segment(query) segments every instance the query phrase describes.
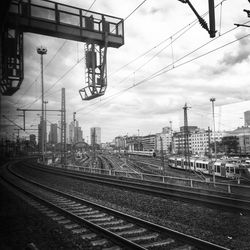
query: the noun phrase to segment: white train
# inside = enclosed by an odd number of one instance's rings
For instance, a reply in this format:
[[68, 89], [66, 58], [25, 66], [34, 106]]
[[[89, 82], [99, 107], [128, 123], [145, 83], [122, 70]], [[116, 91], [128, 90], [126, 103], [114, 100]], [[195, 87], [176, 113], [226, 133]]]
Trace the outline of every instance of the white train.
[[200, 172], [204, 174], [212, 175], [213, 173], [213, 169], [216, 176], [235, 179], [245, 175], [248, 179], [250, 175], [250, 164], [246, 163], [247, 162], [242, 163], [238, 160], [232, 159], [220, 160], [216, 160], [218, 161], [214, 162], [210, 159], [203, 159], [191, 158], [190, 161], [190, 167], [188, 166], [188, 162], [185, 158], [181, 157], [170, 157], [169, 160], [169, 166], [173, 168], [184, 169], [190, 169], [194, 171]]

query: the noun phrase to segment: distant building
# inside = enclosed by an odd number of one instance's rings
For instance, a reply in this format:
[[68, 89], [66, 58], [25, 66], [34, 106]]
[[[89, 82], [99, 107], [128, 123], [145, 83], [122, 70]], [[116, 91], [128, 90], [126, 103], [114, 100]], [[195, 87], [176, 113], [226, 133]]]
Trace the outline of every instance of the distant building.
[[79, 142], [83, 142], [83, 133], [81, 127], [80, 128], [79, 123], [76, 119], [75, 121], [72, 121], [69, 125], [69, 142], [70, 144], [74, 144]]
[[243, 125], [248, 126], [250, 126], [250, 111], [246, 111], [245, 113], [244, 111], [244, 120], [245, 124]]
[[126, 137], [124, 136], [118, 136], [116, 137], [115, 138], [115, 148], [119, 150], [122, 149], [124, 150], [126, 147]]
[[139, 136], [130, 136], [126, 138], [126, 144], [129, 152], [130, 151], [143, 151], [143, 147], [141, 139], [143, 137]]
[[74, 143], [82, 142], [83, 140], [83, 133], [81, 129], [81, 127], [78, 127], [78, 126], [74, 128], [74, 140], [73, 138]]
[[58, 132], [58, 127], [56, 123], [55, 124], [51, 124], [50, 127], [49, 139], [49, 143], [54, 144], [58, 143], [58, 135], [57, 130]]
[[[201, 156], [208, 154], [209, 152], [209, 145], [214, 142], [214, 138], [217, 142], [221, 141], [224, 134], [223, 132], [216, 131], [215, 133], [210, 130], [210, 131], [203, 129], [201, 129], [195, 126], [188, 126], [188, 141], [186, 151], [189, 151], [190, 154], [203, 155]], [[180, 128], [180, 132], [175, 132], [173, 136], [174, 144], [174, 152], [177, 154], [184, 154], [185, 152], [185, 143], [184, 126]]]
[[[41, 152], [42, 148], [42, 120], [41, 120], [39, 125], [38, 126], [38, 147]], [[45, 131], [44, 134], [45, 135], [44, 138], [44, 144], [48, 143], [47, 142], [47, 130], [46, 126], [47, 128], [46, 124], [47, 124], [45, 120], [43, 122]]]
[[164, 127], [163, 129], [162, 127], [162, 132], [156, 134], [155, 151], [157, 152], [161, 152], [162, 149], [163, 151], [163, 153], [171, 153], [172, 151], [172, 131], [170, 127]]
[[90, 145], [93, 146], [96, 144], [101, 145], [101, 128], [99, 127], [92, 127], [90, 130]]
[[240, 127], [232, 131], [228, 132], [227, 132], [226, 136], [236, 136], [238, 140], [238, 142], [239, 152], [243, 154], [250, 154], [250, 128], [248, 127], [243, 127], [245, 126], [241, 127]]
[[34, 134], [30, 134], [29, 139], [30, 143], [34, 145], [36, 145], [36, 135]]

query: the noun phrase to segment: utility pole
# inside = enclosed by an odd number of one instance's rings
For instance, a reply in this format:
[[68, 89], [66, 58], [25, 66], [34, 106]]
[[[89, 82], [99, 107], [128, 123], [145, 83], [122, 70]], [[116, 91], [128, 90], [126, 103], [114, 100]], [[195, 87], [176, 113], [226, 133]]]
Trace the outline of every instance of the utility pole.
[[214, 103], [216, 99], [214, 98], [210, 98], [210, 100], [212, 104], [212, 110], [213, 124], [213, 129], [214, 131], [213, 136], [214, 146], [215, 156], [215, 160], [217, 160], [217, 148], [216, 144], [215, 131], [215, 123], [214, 108]]
[[190, 157], [189, 152], [190, 154], [189, 149], [189, 136], [188, 123], [187, 110], [192, 107], [188, 107], [187, 104], [186, 102], [184, 108], [183, 106], [184, 112], [184, 145], [185, 159], [188, 165], [188, 169], [190, 170]]
[[[214, 147], [215, 155], [215, 159], [214, 163], [216, 162], [217, 158], [217, 152], [216, 145], [215, 130], [215, 124], [214, 109], [214, 103], [216, 99], [213, 96], [212, 98], [210, 98], [211, 103], [212, 101], [212, 109], [213, 123], [214, 131], [213, 135]], [[213, 181], [215, 187], [215, 166], [213, 163]]]
[[209, 28], [205, 20], [201, 17], [192, 4], [189, 0], [178, 0], [181, 2], [185, 4], [187, 3], [193, 12], [196, 16], [199, 22], [203, 29], [204, 28], [208, 32], [211, 38], [214, 38], [216, 34], [215, 26], [215, 22], [214, 5], [214, 0], [208, 0], [209, 18]]
[[96, 128], [94, 128], [94, 135], [93, 136], [94, 138], [93, 143], [94, 141], [93, 146], [93, 156], [94, 160], [93, 158], [93, 164], [95, 168], [96, 162]]
[[44, 146], [45, 144], [44, 149], [45, 153], [45, 157], [46, 159], [47, 149], [47, 119], [46, 106], [48, 103], [48, 101], [44, 101], [45, 111], [45, 122], [44, 120], [45, 126], [45, 131], [44, 135], [45, 133]]
[[162, 168], [163, 176], [165, 173], [165, 166], [164, 161], [163, 146], [163, 140], [161, 136], [160, 137], [161, 151], [161, 158], [162, 164]]
[[211, 150], [210, 143], [211, 145], [210, 131], [210, 127], [208, 127], [208, 144], [209, 154], [209, 158], [211, 158], [212, 153], [211, 155]]
[[173, 134], [172, 125], [172, 121], [169, 121], [170, 125], [170, 135], [171, 139], [170, 146], [170, 151], [169, 149], [170, 152], [168, 153], [172, 154], [173, 152]]
[[65, 88], [62, 88], [61, 106], [61, 163], [62, 165], [66, 165], [67, 161], [67, 157], [66, 152], [67, 154], [66, 141], [66, 109], [65, 92]]
[[43, 70], [43, 55], [47, 54], [47, 50], [46, 48], [41, 46], [37, 48], [37, 53], [41, 55], [41, 82], [42, 100], [42, 112], [41, 119], [42, 127], [41, 143], [42, 159], [42, 163], [45, 164], [44, 152], [45, 140], [45, 134], [44, 117], [44, 87]]

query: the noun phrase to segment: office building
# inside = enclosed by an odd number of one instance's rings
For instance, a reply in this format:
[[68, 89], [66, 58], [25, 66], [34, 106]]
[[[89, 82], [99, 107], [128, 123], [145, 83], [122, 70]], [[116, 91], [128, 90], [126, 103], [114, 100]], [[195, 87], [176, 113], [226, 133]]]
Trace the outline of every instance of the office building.
[[100, 145], [101, 143], [101, 128], [99, 127], [92, 127], [90, 130], [90, 140], [91, 146], [95, 145], [96, 144]]

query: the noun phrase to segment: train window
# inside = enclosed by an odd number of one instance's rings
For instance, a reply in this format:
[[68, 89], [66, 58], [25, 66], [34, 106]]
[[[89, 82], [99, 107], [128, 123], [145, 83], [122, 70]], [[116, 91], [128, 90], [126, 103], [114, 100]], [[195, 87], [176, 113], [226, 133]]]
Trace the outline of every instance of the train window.
[[230, 167], [230, 173], [234, 173], [234, 167]]
[[193, 167], [193, 162], [191, 162], [191, 167]]
[[229, 172], [229, 167], [226, 167], [226, 172], [230, 173]]
[[216, 166], [217, 170], [217, 171], [215, 172], [220, 173], [220, 166]]

